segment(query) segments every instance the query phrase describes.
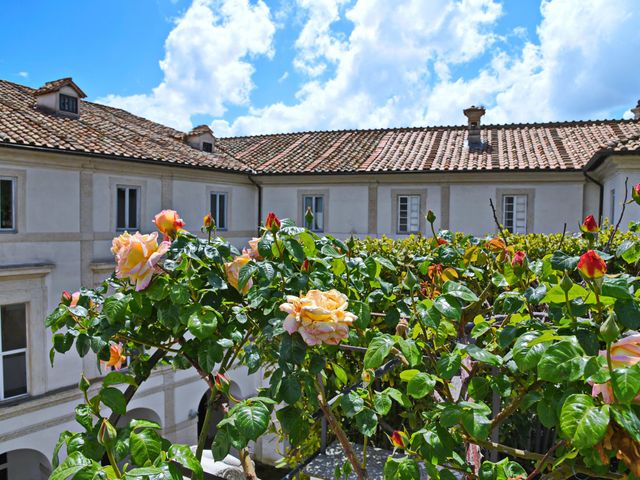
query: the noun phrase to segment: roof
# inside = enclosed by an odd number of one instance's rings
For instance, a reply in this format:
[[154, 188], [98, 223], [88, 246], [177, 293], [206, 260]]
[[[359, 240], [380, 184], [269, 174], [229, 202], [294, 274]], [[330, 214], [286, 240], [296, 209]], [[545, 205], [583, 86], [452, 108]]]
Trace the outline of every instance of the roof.
[[[569, 171], [582, 169], [596, 153], [613, 142], [626, 142], [640, 135], [640, 120], [598, 120], [532, 124], [486, 125], [480, 127], [482, 146], [478, 149], [468, 149], [468, 128], [464, 126], [428, 127], [314, 132], [239, 137], [218, 139], [218, 143], [238, 159], [249, 164], [261, 174], [342, 173], [490, 171], [513, 171], [524, 170], [547, 171]], [[640, 151], [638, 144], [631, 142], [626, 146]]]
[[63, 86], [68, 86], [76, 91], [80, 98], [85, 98], [86, 94], [74, 83], [71, 77], [64, 78], [48, 82], [33, 93], [37, 96], [42, 95], [54, 92], [60, 90]]
[[[451, 126], [306, 132], [223, 138], [217, 138], [211, 153], [201, 151], [185, 143], [188, 136], [209, 131], [205, 126], [196, 127], [188, 134], [131, 114], [123, 110], [82, 100], [82, 114], [78, 119], [42, 112], [36, 108], [36, 92], [43, 91], [0, 80], [0, 145], [23, 146], [198, 168], [214, 169], [251, 174], [316, 174], [339, 173], [505, 171], [576, 171], [595, 164], [594, 158], [618, 152], [640, 152], [640, 120], [602, 120], [528, 124], [482, 125], [480, 129], [481, 148], [468, 148], [468, 126]], [[44, 88], [60, 88], [60, 83], [70, 78], [47, 83]]]
[[252, 168], [216, 147], [211, 154], [198, 150], [184, 142], [184, 133], [129, 113], [123, 110], [81, 100], [83, 114], [77, 119], [44, 112], [36, 108], [36, 90], [0, 79], [0, 145], [23, 146], [57, 150], [70, 153], [79, 153], [103, 156], [126, 160], [132, 160], [191, 167], [250, 173]]

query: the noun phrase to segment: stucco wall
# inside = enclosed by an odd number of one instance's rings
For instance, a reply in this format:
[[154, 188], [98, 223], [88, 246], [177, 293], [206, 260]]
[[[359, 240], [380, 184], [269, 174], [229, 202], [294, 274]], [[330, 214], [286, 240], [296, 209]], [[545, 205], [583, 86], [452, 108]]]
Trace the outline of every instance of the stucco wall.
[[[631, 200], [631, 188], [640, 182], [640, 155], [638, 156], [623, 156], [613, 157], [608, 160], [598, 172], [598, 175], [601, 179], [604, 187], [603, 200], [603, 218], [607, 218], [613, 223], [617, 222], [622, 209], [622, 205], [625, 194], [625, 179], [628, 179], [628, 200]], [[626, 206], [625, 213], [620, 225], [621, 229], [626, 230], [629, 222], [634, 221], [635, 222], [640, 221], [640, 207], [634, 204]], [[615, 191], [615, 201], [612, 206], [612, 190]], [[614, 218], [610, 218], [613, 212]]]

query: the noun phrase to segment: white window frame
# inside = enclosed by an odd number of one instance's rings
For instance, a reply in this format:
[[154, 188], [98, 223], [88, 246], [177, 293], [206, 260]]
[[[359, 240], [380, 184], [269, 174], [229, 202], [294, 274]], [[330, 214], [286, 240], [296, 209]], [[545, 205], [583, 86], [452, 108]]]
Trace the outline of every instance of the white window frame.
[[[399, 234], [415, 234], [421, 232], [421, 208], [422, 200], [420, 194], [398, 194], [396, 203], [396, 232]], [[412, 229], [410, 219], [411, 199], [417, 200], [418, 211], [417, 214], [417, 224], [416, 228]], [[407, 209], [406, 228], [404, 231], [401, 227], [401, 204], [403, 199], [406, 199], [407, 203]]]
[[17, 230], [17, 224], [16, 226], [17, 218], [16, 206], [17, 192], [17, 178], [9, 176], [0, 176], [0, 180], [11, 181], [12, 189], [11, 203], [12, 211], [12, 224], [11, 228], [4, 228], [0, 226], [0, 233], [15, 233]]
[[[140, 230], [141, 226], [141, 196], [142, 188], [138, 185], [129, 185], [117, 184], [115, 194], [115, 219], [116, 231], [122, 232], [129, 230]], [[136, 190], [136, 206], [137, 226], [130, 226], [129, 221], [129, 190]], [[125, 218], [125, 227], [118, 226], [118, 191], [121, 189], [125, 189], [125, 204], [124, 208]]]
[[[302, 194], [302, 213], [303, 223], [306, 228], [306, 222], [305, 217], [307, 208], [306, 205], [306, 201], [308, 198], [311, 199], [311, 208], [313, 215], [313, 219], [312, 224], [310, 230], [314, 232], [321, 233], [325, 231], [326, 219], [326, 213], [327, 207], [326, 196], [323, 194]], [[317, 204], [316, 199], [322, 199], [322, 213], [321, 221], [322, 225], [318, 226], [318, 215]]]
[[[512, 194], [503, 194], [502, 199], [502, 224], [504, 228], [515, 234], [525, 234], [528, 232], [529, 198], [528, 194], [522, 194], [514, 193]], [[524, 228], [518, 228], [516, 214], [517, 216], [516, 208], [518, 199], [524, 199]], [[507, 210], [506, 206], [508, 198], [513, 198], [513, 217], [510, 222], [512, 225], [510, 230], [507, 225]]]
[[[210, 212], [212, 216], [215, 221], [216, 229], [220, 231], [228, 231], [229, 225], [229, 202], [230, 196], [228, 192], [220, 191], [209, 191], [209, 210], [212, 210], [212, 201], [214, 196], [216, 196], [216, 212], [212, 211]], [[220, 197], [224, 197], [224, 217], [225, 223], [222, 227], [218, 223], [220, 211]]]
[[[26, 347], [12, 350], [6, 352], [2, 350], [2, 331], [1, 324], [2, 320], [1, 315], [1, 309], [0, 312], [0, 401], [8, 400], [12, 400], [27, 396], [29, 393], [29, 359], [28, 348]], [[23, 394], [15, 395], [10, 397], [6, 397], [4, 391], [4, 357], [22, 353], [24, 353], [25, 361], [25, 388], [26, 392]], [[25, 314], [24, 323], [25, 321], [26, 344], [28, 347], [29, 343], [28, 320], [27, 316], [28, 314], [28, 309], [26, 304], [22, 302], [14, 304], [10, 303], [1, 306], [21, 304], [19, 305], [23, 305]]]

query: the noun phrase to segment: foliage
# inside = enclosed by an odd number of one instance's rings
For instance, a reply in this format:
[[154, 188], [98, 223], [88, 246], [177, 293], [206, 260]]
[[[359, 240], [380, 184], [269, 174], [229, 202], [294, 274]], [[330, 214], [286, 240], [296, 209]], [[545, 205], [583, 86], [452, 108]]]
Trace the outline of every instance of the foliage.
[[[66, 445], [67, 459], [55, 468], [54, 478], [180, 478], [172, 462], [179, 462], [199, 476], [197, 460], [203, 447], [212, 448], [214, 458], [223, 458], [233, 446], [244, 454], [247, 444], [274, 428], [288, 441], [292, 458], [317, 442], [315, 420], [321, 411], [348, 455], [351, 466], [337, 469], [337, 476], [351, 470], [364, 479], [364, 466], [350, 448], [353, 441], [397, 450], [402, 456], [390, 457], [384, 468], [385, 478], [419, 479], [419, 462], [433, 479], [452, 479], [456, 471], [478, 479], [526, 478], [530, 474], [553, 471], [553, 478], [568, 478], [579, 472], [601, 478], [640, 478], [640, 410], [636, 402], [640, 389], [640, 289], [636, 275], [640, 244], [634, 233], [615, 236], [610, 253], [604, 252], [610, 233], [584, 234], [584, 238], [566, 236], [559, 251], [561, 236], [507, 236], [507, 242], [439, 231], [436, 238], [342, 240], [322, 236], [271, 215], [259, 238], [243, 254], [208, 229], [208, 239], [177, 229], [148, 287], [137, 291], [121, 271], [95, 290], [82, 290], [77, 302], [65, 298], [46, 323], [55, 332], [52, 356], [75, 347], [82, 356], [91, 350], [107, 362], [114, 344], [122, 344], [130, 360], [128, 374], [109, 373], [97, 389], [81, 381], [86, 400], [76, 411], [83, 433], [63, 432], [57, 450]], [[195, 368], [211, 388], [210, 410], [227, 401], [232, 405], [218, 426], [213, 445], [204, 445], [204, 434], [194, 456], [186, 446], [172, 446], [158, 435], [156, 425], [132, 422], [109, 436], [101, 408], [110, 408], [112, 420], [126, 411], [127, 398], [116, 385], [127, 384], [133, 391], [159, 360], [178, 369]], [[548, 452], [527, 451], [490, 439], [491, 431], [524, 419], [557, 431], [557, 441]], [[240, 363], [267, 379], [257, 396], [238, 402], [229, 395], [225, 372]], [[591, 247], [606, 262], [609, 273], [584, 269], [580, 256]], [[503, 458], [496, 462], [482, 461], [481, 452], [497, 450]], [[98, 466], [106, 451], [110, 466]], [[500, 408], [491, 408], [494, 394]]]

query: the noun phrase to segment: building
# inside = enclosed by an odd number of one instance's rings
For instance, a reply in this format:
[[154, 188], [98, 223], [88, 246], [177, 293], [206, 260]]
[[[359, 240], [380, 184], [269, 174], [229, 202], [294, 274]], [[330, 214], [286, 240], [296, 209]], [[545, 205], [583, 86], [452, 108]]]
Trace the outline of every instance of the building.
[[[259, 221], [269, 211], [301, 221], [307, 206], [314, 210], [314, 230], [343, 237], [353, 234], [401, 236], [428, 230], [423, 216], [429, 208], [437, 214], [439, 227], [482, 235], [495, 230], [488, 199], [493, 199], [503, 224], [516, 232], [551, 232], [574, 226], [587, 213], [613, 218], [624, 196], [624, 181], [640, 182], [640, 104], [634, 110], [636, 119], [509, 125], [481, 125], [482, 107], [466, 109], [467, 126], [310, 132], [217, 139], [206, 125], [185, 134], [117, 109], [84, 101], [84, 92], [69, 78], [50, 82], [37, 90], [0, 80], [0, 479], [47, 479], [51, 452], [61, 430], [77, 428], [72, 411], [80, 399], [76, 386], [82, 372], [94, 378], [100, 375], [94, 358], [76, 356], [73, 352], [57, 357], [53, 369], [48, 362], [51, 338], [42, 321], [56, 307], [62, 291], [96, 284], [113, 271], [110, 241], [121, 230], [153, 231], [152, 216], [163, 208], [177, 209], [193, 232], [199, 229], [203, 214], [211, 210], [223, 235], [239, 246], [256, 233]], [[133, 415], [160, 421], [169, 439], [190, 444], [196, 441], [198, 407], [206, 389], [201, 380], [189, 374], [160, 368], [132, 400]], [[252, 395], [260, 379], [234, 372], [236, 397]], [[272, 447], [258, 443], [255, 454], [266, 461], [274, 455]], [[629, 209], [624, 220], [637, 220], [637, 209]]]

